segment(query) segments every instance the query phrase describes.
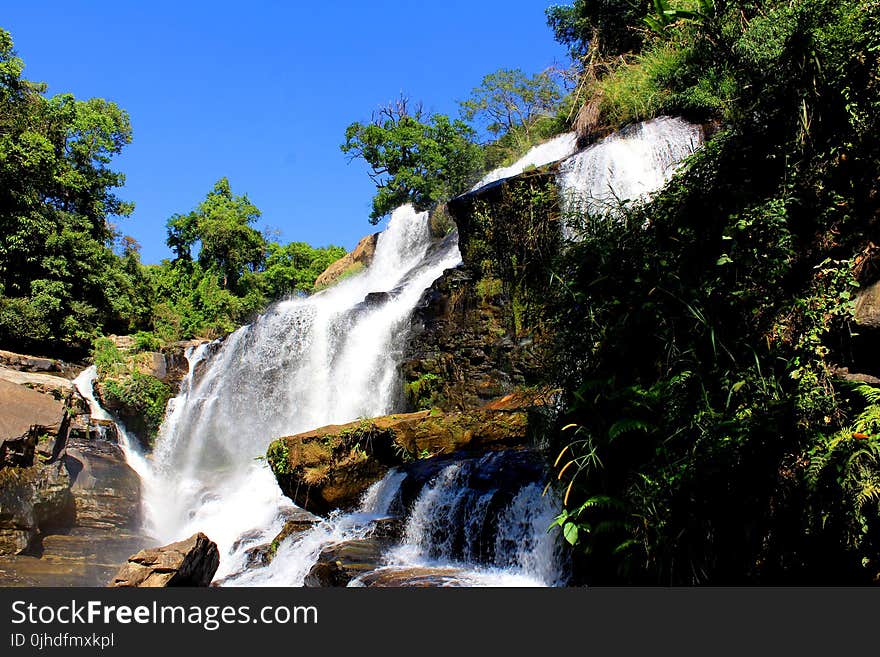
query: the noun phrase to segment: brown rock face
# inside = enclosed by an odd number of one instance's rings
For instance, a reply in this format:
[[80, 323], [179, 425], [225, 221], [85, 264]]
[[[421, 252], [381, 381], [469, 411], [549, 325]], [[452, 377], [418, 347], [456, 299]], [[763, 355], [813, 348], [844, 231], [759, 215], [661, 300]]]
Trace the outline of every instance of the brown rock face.
[[[0, 380], [0, 466], [7, 461], [7, 456], [22, 439], [36, 439], [39, 433], [57, 434], [66, 421], [66, 415], [63, 404], [50, 396], [4, 380]], [[28, 466], [33, 459], [33, 446], [30, 447], [30, 459], [25, 456]]]
[[326, 270], [319, 275], [314, 284], [315, 291], [325, 288], [336, 282], [349, 272], [353, 272], [366, 267], [370, 265], [374, 255], [379, 233], [375, 233], [361, 239], [354, 250], [331, 264]]
[[0, 555], [12, 555], [26, 552], [34, 547], [34, 542], [42, 528], [69, 524], [72, 514], [72, 499], [70, 494], [68, 473], [60, 462], [49, 464], [37, 464], [31, 467], [6, 467], [0, 470]]
[[188, 539], [162, 547], [145, 549], [130, 557], [127, 563], [119, 570], [110, 583], [109, 587], [162, 587], [185, 586], [205, 587], [210, 583], [219, 565], [219, 552], [215, 543], [202, 533], [198, 533]]
[[528, 446], [545, 426], [548, 401], [554, 394], [544, 391], [498, 402], [498, 407], [451, 413], [429, 411], [387, 416], [341, 425], [334, 425], [276, 440], [269, 446], [267, 457], [282, 490], [299, 506], [315, 513], [323, 514], [335, 508], [350, 509], [356, 507], [367, 487], [382, 478], [389, 468], [426, 458], [462, 452], [475, 452]]
[[873, 329], [880, 329], [880, 280], [859, 292], [855, 299], [854, 318], [857, 325]]

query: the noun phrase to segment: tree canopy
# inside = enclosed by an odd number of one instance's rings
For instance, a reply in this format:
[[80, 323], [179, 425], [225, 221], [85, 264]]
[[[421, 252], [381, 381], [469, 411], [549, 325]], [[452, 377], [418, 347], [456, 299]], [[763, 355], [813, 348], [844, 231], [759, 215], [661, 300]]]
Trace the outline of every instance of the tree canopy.
[[420, 105], [411, 110], [407, 99], [402, 98], [380, 110], [369, 123], [355, 122], [348, 126], [341, 149], [353, 158], [363, 158], [371, 167], [370, 178], [378, 185], [370, 218], [374, 224], [397, 207], [410, 202], [419, 211], [426, 210], [438, 201], [466, 190], [479, 174], [482, 164], [482, 151], [476, 143], [474, 130], [461, 120], [452, 120], [446, 115], [436, 114], [426, 119]]
[[136, 282], [110, 248], [115, 235], [111, 217], [129, 215], [133, 207], [116, 196], [113, 190], [123, 184], [124, 176], [108, 167], [112, 159], [131, 139], [129, 116], [114, 103], [97, 98], [81, 101], [68, 94], [45, 97], [46, 85], [22, 79], [23, 63], [15, 54], [10, 34], [0, 29], [0, 340], [10, 345], [32, 348], [52, 342], [83, 344], [102, 326], [125, 330], [131, 322]]
[[469, 99], [460, 102], [463, 117], [469, 121], [475, 121], [496, 138], [504, 134], [521, 132], [526, 142], [531, 142], [530, 133], [537, 120], [543, 117], [552, 116], [562, 98], [560, 86], [549, 71], [544, 71], [528, 77], [521, 69], [500, 69], [485, 76], [479, 86], [474, 88]]
[[582, 60], [588, 53], [591, 47], [604, 55], [615, 55], [637, 51], [642, 44], [642, 20], [647, 14], [651, 2], [647, 0], [576, 0], [570, 5], [554, 5], [546, 10], [548, 25], [553, 30], [556, 40], [568, 47], [572, 58], [576, 61]]

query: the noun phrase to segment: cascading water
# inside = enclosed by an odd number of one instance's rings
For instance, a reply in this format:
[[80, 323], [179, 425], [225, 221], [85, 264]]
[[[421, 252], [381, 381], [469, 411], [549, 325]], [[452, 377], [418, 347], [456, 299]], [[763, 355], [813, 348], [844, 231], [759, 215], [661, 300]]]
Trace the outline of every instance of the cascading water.
[[[421, 294], [446, 270], [462, 262], [454, 235], [435, 245], [431, 239], [427, 215], [405, 206], [396, 210], [378, 240], [373, 261], [366, 270], [320, 293], [277, 303], [258, 319], [219, 342], [203, 345], [186, 355], [191, 365], [177, 397], [170, 403], [151, 462], [146, 460], [123, 431], [125, 454], [143, 480], [149, 532], [164, 543], [203, 531], [219, 544], [222, 559], [216, 577], [228, 585], [302, 585], [325, 547], [370, 536], [376, 520], [394, 511], [406, 520], [402, 542], [385, 553], [377, 571], [427, 571], [433, 585], [556, 585], [566, 581], [558, 531], [548, 532], [556, 505], [543, 492], [533, 463], [506, 483], [495, 475], [509, 470], [504, 459], [529, 460], [528, 452], [501, 453], [450, 462], [423, 484], [408, 509], [399, 499], [406, 473], [393, 471], [368, 491], [357, 513], [335, 513], [280, 543], [269, 566], [254, 565], [248, 549], [271, 542], [295, 508], [282, 494], [263, 457], [271, 439], [323, 426], [397, 411], [399, 385], [397, 370], [404, 346], [409, 318]], [[571, 132], [532, 149], [513, 166], [491, 172], [474, 189], [535, 166], [562, 160], [557, 179], [569, 210], [582, 203], [591, 211], [606, 212], [609, 198], [641, 198], [660, 187], [701, 140], [700, 129], [677, 119], [662, 118], [632, 127], [572, 156], [577, 140]], [[94, 367], [78, 378], [77, 386], [93, 408], [93, 415], [110, 419], [93, 398]]]
[[97, 367], [92, 365], [81, 372], [73, 381], [75, 388], [86, 401], [89, 407], [90, 415], [93, 419], [111, 422], [115, 424], [120, 446], [128, 464], [140, 478], [142, 487], [142, 516], [144, 520], [144, 528], [148, 529], [152, 523], [152, 514], [146, 502], [147, 490], [151, 485], [153, 479], [151, 466], [136, 439], [129, 435], [122, 423], [116, 423], [114, 418], [103, 408], [95, 397], [94, 384], [97, 374]]
[[[175, 404], [161, 430], [154, 456], [154, 476], [157, 482], [149, 494], [149, 506], [160, 511], [153, 526], [160, 540], [175, 540], [201, 530], [217, 542], [223, 556], [218, 578], [233, 572], [243, 564], [243, 554], [229, 553], [238, 536], [259, 527], [268, 542], [281, 527], [278, 509], [290, 506], [262, 458], [271, 439], [326, 425], [386, 414], [394, 410], [398, 357], [405, 339], [407, 320], [420, 295], [444, 270], [460, 264], [460, 254], [453, 239], [432, 250], [427, 215], [406, 206], [394, 211], [386, 230], [379, 236], [374, 259], [369, 269], [311, 297], [279, 302], [252, 324], [235, 331], [207, 360], [194, 366], [201, 371]], [[369, 293], [387, 293], [370, 304], [364, 301]]]
[[471, 189], [476, 190], [492, 182], [520, 174], [527, 168], [541, 166], [555, 162], [571, 156], [577, 149], [577, 134], [572, 132], [562, 134], [532, 148], [525, 155], [510, 166], [496, 169], [490, 172]]
[[[624, 203], [643, 200], [659, 189], [669, 180], [683, 160], [703, 142], [703, 132], [700, 126], [689, 123], [679, 118], [662, 117], [630, 126], [581, 151], [561, 164], [557, 178], [566, 214], [616, 215]], [[574, 237], [571, 227], [566, 225], [566, 237]]]

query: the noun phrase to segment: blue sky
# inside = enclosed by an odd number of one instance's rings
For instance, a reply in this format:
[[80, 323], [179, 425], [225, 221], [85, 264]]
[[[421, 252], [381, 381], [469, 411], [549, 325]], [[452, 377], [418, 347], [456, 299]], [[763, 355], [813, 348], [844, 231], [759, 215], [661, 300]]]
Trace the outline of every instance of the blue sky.
[[134, 215], [119, 222], [119, 229], [140, 241], [145, 262], [156, 262], [170, 255], [164, 243], [166, 219], [174, 213], [192, 210], [221, 176], [229, 177], [234, 193], [246, 193], [264, 213], [259, 227], [280, 230], [282, 240], [353, 247], [360, 237], [374, 230], [367, 221], [373, 189], [363, 162], [352, 162], [338, 149], [348, 123], [369, 119], [372, 110], [403, 93], [433, 112], [457, 114], [457, 104], [486, 74], [504, 66], [534, 72], [565, 61], [564, 49], [554, 42], [543, 13], [553, 0], [406, 2], [199, 2], [35, 1], [4, 6], [0, 25], [11, 32], [28, 79], [48, 82], [50, 93], [72, 92], [79, 98], [96, 96], [113, 100], [130, 113], [135, 138], [114, 164], [128, 179], [120, 196], [136, 204]]

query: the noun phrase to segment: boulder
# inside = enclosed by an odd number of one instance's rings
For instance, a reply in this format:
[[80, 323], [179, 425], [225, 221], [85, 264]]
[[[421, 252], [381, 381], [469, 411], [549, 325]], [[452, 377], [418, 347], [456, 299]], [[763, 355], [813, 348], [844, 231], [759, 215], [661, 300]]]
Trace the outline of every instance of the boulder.
[[55, 359], [19, 354], [7, 351], [0, 350], [0, 367], [12, 369], [23, 372], [27, 372], [62, 373], [70, 371], [71, 368], [64, 363]]
[[12, 368], [0, 367], [0, 380], [13, 384], [29, 388], [33, 390], [50, 396], [57, 400], [62, 400], [74, 391], [74, 386], [72, 381], [59, 375], [48, 374], [39, 372], [20, 371]]
[[389, 588], [428, 588], [473, 586], [468, 580], [465, 571], [452, 567], [385, 567], [362, 575], [357, 578], [356, 585], [364, 587]]
[[0, 468], [5, 466], [29, 467], [33, 462], [37, 443], [46, 437], [54, 442], [59, 436], [65, 437], [68, 419], [64, 404], [50, 396], [4, 380], [0, 380]]
[[428, 411], [386, 416], [340, 425], [333, 425], [276, 440], [268, 447], [267, 458], [283, 492], [299, 506], [314, 513], [325, 514], [335, 508], [354, 509], [369, 486], [383, 477], [390, 468], [417, 461], [423, 462], [433, 457], [458, 453], [470, 454], [516, 447], [526, 447], [542, 434], [547, 424], [547, 401], [555, 398], [553, 393], [544, 391], [529, 396], [524, 393], [519, 397], [497, 402], [495, 407], [486, 407], [471, 411], [447, 413]]
[[77, 526], [103, 530], [134, 529], [141, 525], [141, 479], [128, 464], [120, 446], [116, 426], [112, 422], [92, 420], [86, 431], [75, 427], [71, 430], [63, 459], [71, 481], [71, 492], [74, 502]]
[[379, 233], [375, 233], [361, 239], [354, 250], [329, 265], [317, 278], [314, 285], [314, 290], [321, 290], [333, 284], [342, 278], [370, 265], [374, 256]]
[[209, 585], [219, 565], [219, 551], [216, 544], [202, 533], [198, 533], [187, 539], [161, 547], [145, 549], [130, 557], [128, 561], [116, 574], [110, 583], [109, 587], [162, 587], [185, 586], [205, 587]]
[[355, 578], [372, 571], [381, 565], [383, 552], [390, 546], [390, 542], [375, 537], [346, 541], [332, 545], [322, 550], [316, 562], [304, 579], [304, 587], [344, 587]]

